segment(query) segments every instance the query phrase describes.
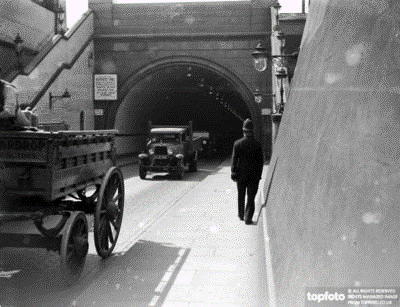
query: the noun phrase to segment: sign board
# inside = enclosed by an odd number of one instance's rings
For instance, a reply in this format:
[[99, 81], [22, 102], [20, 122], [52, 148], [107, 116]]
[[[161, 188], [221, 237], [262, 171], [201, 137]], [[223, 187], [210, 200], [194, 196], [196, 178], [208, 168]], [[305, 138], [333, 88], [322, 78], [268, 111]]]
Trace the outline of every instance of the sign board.
[[45, 162], [47, 158], [48, 148], [46, 145], [46, 139], [26, 138], [7, 137], [3, 137], [0, 141], [0, 157], [3, 162], [17, 162]]
[[103, 109], [94, 109], [94, 114], [97, 116], [103, 116], [104, 112], [103, 113]]
[[262, 115], [270, 115], [271, 113], [271, 109], [267, 108], [263, 108], [261, 111]]
[[117, 100], [117, 75], [115, 74], [95, 74], [94, 77], [94, 92], [95, 96], [94, 99], [97, 100]]

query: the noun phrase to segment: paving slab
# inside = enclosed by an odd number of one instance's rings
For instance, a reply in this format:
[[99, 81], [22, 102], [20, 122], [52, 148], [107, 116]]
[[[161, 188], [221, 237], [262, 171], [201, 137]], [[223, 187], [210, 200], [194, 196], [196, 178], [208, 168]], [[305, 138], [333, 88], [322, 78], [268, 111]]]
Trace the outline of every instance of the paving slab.
[[[143, 240], [166, 244], [181, 249], [185, 256], [180, 259], [180, 267], [178, 272], [171, 272], [175, 277], [168, 281], [169, 286], [165, 287], [164, 300], [161, 306], [188, 307], [216, 306], [237, 307], [252, 307], [265, 306], [266, 298], [260, 299], [267, 291], [265, 284], [266, 274], [265, 269], [260, 263], [265, 262], [261, 220], [257, 225], [247, 225], [237, 217], [237, 203], [236, 184], [231, 181], [229, 162], [225, 161], [219, 170], [209, 176], [192, 191], [185, 196], [142, 236]], [[259, 194], [256, 198], [256, 209], [253, 220], [257, 220], [262, 198]], [[264, 166], [264, 178], [268, 166]]]

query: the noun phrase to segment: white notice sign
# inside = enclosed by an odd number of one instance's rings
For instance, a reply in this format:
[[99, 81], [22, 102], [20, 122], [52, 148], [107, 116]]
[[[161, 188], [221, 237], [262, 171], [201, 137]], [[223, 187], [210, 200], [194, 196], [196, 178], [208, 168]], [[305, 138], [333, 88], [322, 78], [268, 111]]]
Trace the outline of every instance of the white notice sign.
[[270, 115], [271, 113], [271, 109], [267, 108], [263, 108], [261, 111], [261, 114], [264, 115]]
[[115, 74], [97, 74], [95, 75], [94, 76], [94, 84], [95, 100], [117, 100], [117, 75]]
[[104, 112], [103, 113], [103, 109], [94, 109], [94, 114], [97, 116], [103, 116]]

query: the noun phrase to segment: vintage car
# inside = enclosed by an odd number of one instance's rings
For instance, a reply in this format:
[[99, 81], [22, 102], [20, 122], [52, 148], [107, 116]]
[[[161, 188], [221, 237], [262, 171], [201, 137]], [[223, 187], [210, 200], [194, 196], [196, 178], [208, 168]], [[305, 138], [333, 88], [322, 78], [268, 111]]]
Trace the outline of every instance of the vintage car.
[[198, 153], [201, 147], [202, 136], [193, 136], [192, 123], [189, 121], [189, 125], [173, 126], [153, 126], [150, 121], [149, 126], [149, 134], [144, 152], [139, 154], [139, 174], [141, 179], [145, 179], [147, 172], [168, 172], [174, 174], [182, 180], [186, 169], [193, 172], [197, 171], [197, 165]]

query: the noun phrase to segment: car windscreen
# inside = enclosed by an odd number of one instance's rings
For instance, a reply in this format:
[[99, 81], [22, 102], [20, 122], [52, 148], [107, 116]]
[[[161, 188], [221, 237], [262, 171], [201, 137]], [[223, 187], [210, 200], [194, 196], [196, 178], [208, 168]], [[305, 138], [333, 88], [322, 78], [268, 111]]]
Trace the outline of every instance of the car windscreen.
[[175, 144], [180, 142], [180, 139], [179, 134], [152, 134], [151, 137], [151, 142], [154, 143], [170, 143]]

